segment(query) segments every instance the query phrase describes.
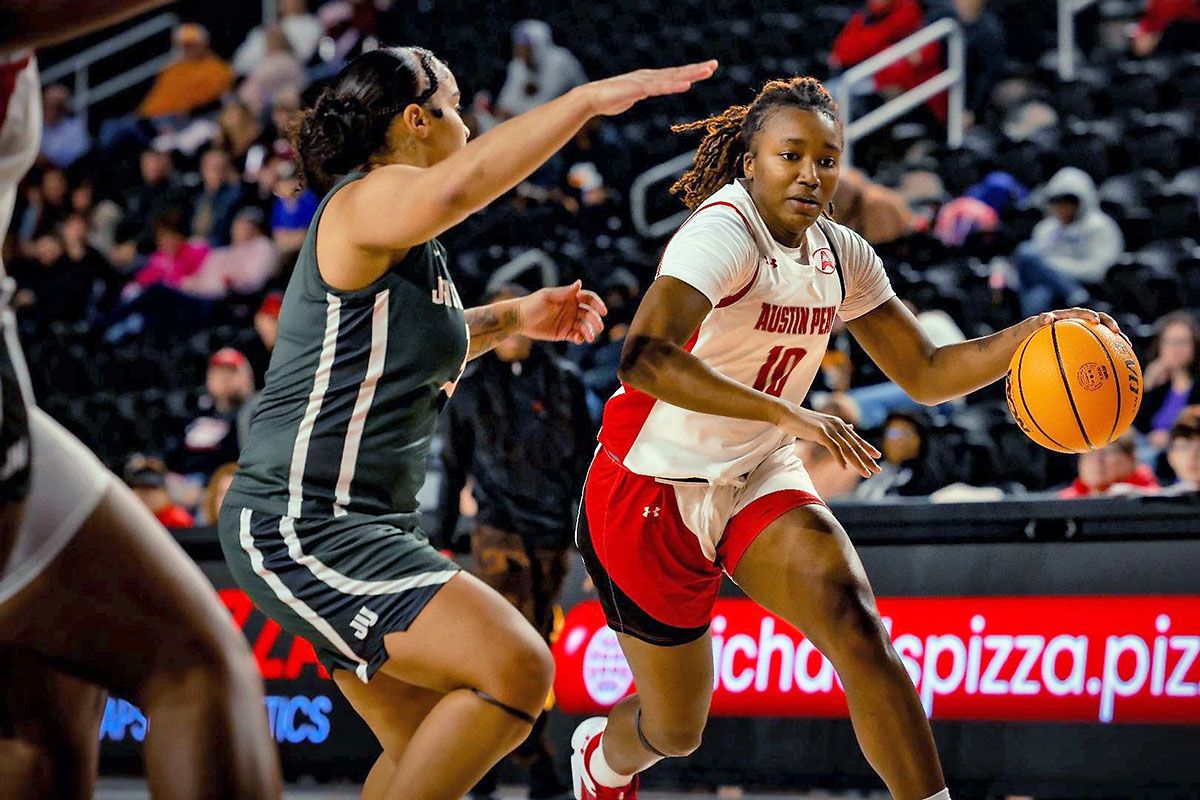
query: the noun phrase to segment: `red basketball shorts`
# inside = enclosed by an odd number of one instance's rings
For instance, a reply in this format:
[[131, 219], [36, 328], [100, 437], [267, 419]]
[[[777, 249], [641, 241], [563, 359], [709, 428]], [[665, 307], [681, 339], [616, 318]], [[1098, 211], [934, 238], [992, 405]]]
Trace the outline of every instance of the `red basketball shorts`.
[[629, 472], [601, 447], [595, 456], [586, 481], [576, 540], [611, 628], [652, 644], [668, 646], [691, 642], [707, 631], [724, 573], [732, 575], [745, 551], [766, 526], [791, 509], [812, 504], [823, 504], [792, 444], [774, 451], [755, 469], [738, 482], [714, 485], [707, 482], [671, 481]]

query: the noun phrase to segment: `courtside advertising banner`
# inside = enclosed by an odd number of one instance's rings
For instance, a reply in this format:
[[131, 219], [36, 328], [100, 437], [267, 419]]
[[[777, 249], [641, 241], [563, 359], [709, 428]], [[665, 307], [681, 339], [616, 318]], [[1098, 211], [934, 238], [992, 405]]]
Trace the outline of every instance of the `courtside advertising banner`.
[[[884, 623], [929, 716], [933, 719], [1024, 722], [1200, 724], [1200, 595], [1147, 596], [882, 598], [877, 601]], [[832, 664], [792, 626], [746, 599], [719, 599], [712, 624], [714, 674], [713, 715], [742, 717], [847, 717], [846, 698]], [[614, 632], [606, 626], [600, 606], [593, 599], [571, 609], [555, 645], [557, 702], [566, 713], [602, 713], [635, 688]]]

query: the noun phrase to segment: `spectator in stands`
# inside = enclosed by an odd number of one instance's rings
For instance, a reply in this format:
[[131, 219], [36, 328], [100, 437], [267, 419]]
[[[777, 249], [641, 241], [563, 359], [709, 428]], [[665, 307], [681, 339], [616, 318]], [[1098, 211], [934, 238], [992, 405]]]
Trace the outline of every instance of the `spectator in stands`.
[[1148, 437], [1149, 443], [1158, 451], [1167, 446], [1172, 428], [1184, 408], [1200, 403], [1200, 360], [1197, 356], [1197, 347], [1200, 342], [1200, 323], [1192, 313], [1178, 310], [1167, 315], [1158, 322], [1159, 332], [1143, 375], [1144, 397], [1135, 422], [1136, 429]]
[[191, 528], [194, 524], [194, 519], [184, 508], [173, 503], [167, 488], [167, 469], [161, 459], [136, 454], [127, 461], [124, 470], [124, 480], [138, 498], [155, 516], [161, 524], [168, 528]]
[[264, 214], [260, 208], [249, 206], [241, 209], [233, 219], [231, 244], [211, 250], [197, 271], [180, 282], [179, 289], [195, 296], [213, 298], [222, 297], [231, 292], [246, 294], [258, 292], [278, 273], [279, 257], [274, 241], [267, 235]]
[[81, 215], [73, 213], [66, 218], [60, 227], [60, 237], [63, 245], [65, 265], [65, 278], [58, 289], [67, 297], [68, 319], [76, 320], [91, 319], [111, 306], [119, 296], [124, 277], [115, 271], [104, 256], [90, 243], [87, 220]]
[[995, 87], [1004, 78], [1006, 71], [1006, 41], [1005, 30], [996, 12], [987, 7], [987, 0], [938, 0], [939, 8], [934, 8], [930, 21], [947, 17], [955, 18], [963, 28], [966, 41], [966, 64], [967, 88], [966, 105], [969, 120], [979, 119], [988, 107]]
[[189, 242], [187, 238], [187, 227], [182, 209], [176, 208], [166, 208], [156, 217], [153, 228], [157, 248], [145, 265], [137, 274], [134, 280], [137, 285], [143, 288], [159, 284], [176, 289], [181, 287], [186, 279], [199, 270], [209, 252], [209, 246], [202, 242]]
[[237, 89], [238, 95], [255, 114], [261, 115], [269, 108], [274, 96], [281, 91], [299, 92], [305, 84], [305, 74], [301, 63], [293, 53], [282, 27], [273, 26], [266, 31], [266, 55], [253, 69]]
[[95, 195], [95, 187], [91, 179], [84, 177], [72, 187], [70, 198], [71, 213], [81, 215], [88, 223], [88, 242], [102, 254], [108, 255], [115, 245], [116, 232], [122, 218], [122, 210], [113, 200], [107, 198], [98, 200]]
[[[314, 56], [323, 33], [323, 27], [317, 17], [308, 11], [305, 0], [280, 0], [278, 26], [286, 38], [291, 51], [301, 65], [307, 64]], [[236, 73], [243, 76], [250, 75], [269, 56], [268, 34], [270, 26], [260, 25], [252, 30], [234, 54], [233, 67]]]
[[24, 317], [45, 322], [56, 321], [75, 323], [89, 319], [108, 297], [116, 296], [106, 290], [119, 285], [119, 278], [110, 269], [106, 260], [86, 243], [86, 223], [76, 214], [65, 220], [55, 232], [43, 235], [34, 242], [31, 258], [16, 259], [8, 265], [18, 288], [14, 303]]
[[1016, 204], [1026, 201], [1029, 191], [1009, 173], [995, 170], [986, 176], [983, 181], [968, 188], [963, 195], [942, 206], [937, 215], [933, 231], [934, 235], [948, 247], [961, 247], [971, 233], [982, 232], [988, 233], [998, 231], [1003, 214]]
[[1096, 185], [1090, 176], [1078, 168], [1066, 167], [1055, 174], [1040, 192], [1050, 212], [1034, 229], [1031, 240], [1018, 247], [1013, 258], [1020, 279], [1022, 312], [1027, 316], [1043, 312], [1055, 307], [1081, 305], [1087, 302], [1088, 293], [1083, 283], [1102, 283], [1108, 270], [1124, 252], [1124, 236], [1115, 221], [1101, 210]]
[[[473, 493], [478, 509], [469, 539], [477, 575], [511, 602], [548, 641], [554, 626], [554, 607], [566, 573], [577, 502], [595, 444], [584, 388], [577, 373], [545, 345], [514, 334], [476, 362], [461, 381], [441, 420], [444, 441], [441, 457], [444, 474], [438, 509], [438, 532], [443, 542], [452, 542], [459, 518], [461, 496], [469, 477], [473, 479]], [[556, 773], [545, 736], [544, 714], [516, 755], [529, 764], [529, 796], [539, 798], [557, 797], [568, 788]], [[495, 775], [491, 772], [473, 791], [474, 798], [490, 797], [495, 789]], [[524, 295], [523, 291], [510, 286], [491, 298], [492, 302]]]
[[[830, 58], [831, 66], [840, 71], [866, 60], [921, 29], [925, 25], [921, 8], [916, 0], [869, 0], [853, 16], [834, 41]], [[875, 89], [882, 94], [891, 95], [906, 91], [935, 76], [941, 68], [941, 47], [937, 42], [927, 45], [911, 55], [879, 71], [875, 76]], [[927, 102], [927, 106], [939, 120], [944, 121], [946, 117], [946, 96], [943, 92]]]
[[845, 166], [841, 171], [833, 203], [835, 219], [858, 233], [872, 245], [888, 244], [912, 233], [914, 229], [914, 215], [903, 196], [891, 189], [872, 181], [863, 172]]
[[247, 359], [239, 350], [225, 346], [210, 357], [206, 380], [206, 392], [200, 399], [197, 415], [186, 425], [182, 442], [168, 462], [173, 470], [185, 476], [199, 476], [201, 485], [207, 483], [207, 479], [220, 465], [237, 460], [257, 403], [253, 374]]
[[277, 92], [272, 98], [271, 105], [271, 123], [274, 128], [277, 142], [281, 140], [287, 143], [287, 138], [296, 121], [300, 117], [301, 96], [299, 91], [288, 89]]
[[512, 30], [513, 56], [508, 65], [506, 78], [496, 102], [497, 116], [502, 119], [513, 117], [539, 106], [586, 82], [587, 78], [577, 58], [567, 49], [554, 43], [550, 26], [541, 20], [527, 19], [516, 24]]
[[[856, 470], [844, 468], [825, 447], [806, 440], [798, 440], [797, 451], [820, 497], [827, 500], [852, 495], [863, 479]], [[853, 425], [859, 424], [858, 408], [845, 392], [831, 392], [822, 400], [814, 405], [814, 410], [836, 416]]]
[[1109, 496], [1139, 492], [1150, 492], [1159, 489], [1159, 484], [1152, 468], [1138, 462], [1136, 434], [1129, 432], [1104, 447], [1080, 455], [1078, 461], [1078, 477], [1072, 484], [1059, 492], [1059, 497], [1064, 499]]
[[258, 386], [263, 383], [277, 336], [283, 296], [282, 291], [272, 291], [267, 293], [255, 314], [253, 324], [258, 337], [247, 346], [245, 353], [252, 367]]
[[1162, 490], [1159, 494], [1188, 494], [1200, 491], [1200, 406], [1190, 406], [1181, 413], [1171, 429], [1167, 452], [1167, 460], [1176, 477], [1176, 483]]
[[229, 462], [218, 467], [212, 474], [205, 489], [202, 505], [202, 522], [207, 525], [216, 525], [219, 511], [238, 466], [237, 462]]
[[1133, 54], [1139, 57], [1147, 57], [1160, 49], [1189, 52], [1195, 51], [1197, 41], [1200, 41], [1200, 0], [1147, 0], [1145, 11], [1132, 33], [1130, 47]]
[[41, 173], [40, 180], [26, 192], [27, 206], [25, 212], [22, 216], [18, 232], [20, 242], [25, 246], [43, 236], [54, 232], [69, 211], [69, 186], [65, 173], [57, 167], [50, 166]]
[[229, 152], [234, 167], [244, 181], [252, 183], [256, 180], [257, 173], [271, 156], [275, 137], [274, 131], [266, 129], [252, 109], [240, 99], [233, 98], [224, 103], [218, 117], [219, 132], [214, 140], [214, 145]]
[[932, 425], [929, 416], [921, 409], [891, 412], [883, 425], [881, 472], [860, 484], [854, 492], [856, 498], [867, 500], [879, 500], [889, 496], [926, 496], [957, 481], [957, 477], [951, 468], [952, 462], [948, 455], [934, 450], [931, 444]]
[[281, 254], [293, 254], [299, 251], [304, 241], [310, 223], [321, 200], [307, 188], [301, 189], [299, 179], [293, 162], [280, 160], [276, 165], [278, 180], [275, 186], [275, 198], [271, 216], [271, 228], [272, 236]]
[[60, 84], [52, 84], [43, 90], [43, 126], [41, 140], [41, 157], [57, 167], [68, 168], [91, 148], [91, 140], [87, 128], [80, 117], [70, 113], [71, 94], [68, 89]]
[[232, 171], [229, 153], [215, 147], [205, 152], [201, 158], [199, 170], [201, 179], [200, 191], [194, 202], [191, 223], [191, 238], [203, 240], [213, 247], [228, 245], [234, 214], [242, 194], [240, 182]]
[[156, 243], [154, 225], [157, 218], [168, 208], [180, 208], [186, 204], [186, 192], [174, 168], [171, 153], [146, 148], [141, 154], [139, 163], [141, 184], [128, 190], [123, 194], [121, 204], [124, 214], [117, 236], [119, 242], [132, 242], [139, 253], [148, 254], [154, 250]]
[[210, 50], [208, 31], [200, 24], [186, 23], [176, 28], [173, 34], [173, 42], [179, 53], [179, 59], [166, 67], [159, 74], [134, 115], [107, 120], [101, 128], [101, 144], [107, 150], [131, 140], [147, 143], [158, 132], [176, 129], [186, 124], [189, 115], [217, 102], [232, 87], [234, 75], [229, 65]]

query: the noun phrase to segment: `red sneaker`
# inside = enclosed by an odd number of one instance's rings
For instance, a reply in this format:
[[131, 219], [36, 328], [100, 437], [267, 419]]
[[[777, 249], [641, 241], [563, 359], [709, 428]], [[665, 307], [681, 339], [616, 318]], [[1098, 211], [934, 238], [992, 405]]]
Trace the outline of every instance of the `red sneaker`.
[[601, 736], [607, 724], [607, 719], [603, 717], [593, 717], [581, 723], [576, 729], [572, 737], [572, 755], [571, 760], [574, 796], [576, 800], [637, 800], [639, 779], [635, 775], [630, 783], [624, 787], [612, 788], [599, 785], [590, 773], [590, 759], [601, 741]]

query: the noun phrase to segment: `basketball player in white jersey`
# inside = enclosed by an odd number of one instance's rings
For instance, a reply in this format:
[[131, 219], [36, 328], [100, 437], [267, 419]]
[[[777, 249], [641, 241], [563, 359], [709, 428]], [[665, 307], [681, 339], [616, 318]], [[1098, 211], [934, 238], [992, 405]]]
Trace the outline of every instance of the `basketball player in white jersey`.
[[[142, 505], [85, 447], [33, 405], [26, 368], [16, 336], [15, 318], [8, 305], [13, 283], [0, 271], [4, 289], [0, 312], [0, 667], [0, 800], [72, 800], [92, 797], [99, 753], [99, 725], [107, 689], [140, 705], [151, 722], [145, 741], [147, 780], [154, 798], [279, 798], [281, 793], [278, 760], [267, 726], [262, 683], [245, 642], [200, 571]], [[0, 0], [0, 236], [6, 231], [13, 211], [17, 186], [38, 153], [42, 122], [40, 82], [32, 47], [58, 42], [162, 4], [161, 0]]]
[[865, 572], [845, 532], [818, 496], [794, 448], [799, 438], [821, 443], [846, 467], [870, 477], [880, 453], [839, 418], [800, 407], [821, 362], [836, 315], [885, 373], [921, 403], [937, 404], [999, 380], [1023, 338], [1057, 318], [1096, 320], [1119, 332], [1112, 318], [1081, 308], [1042, 314], [988, 337], [943, 347], [934, 347], [891, 288], [879, 258], [861, 237], [825, 216], [835, 192], [844, 135], [833, 99], [814, 78], [769, 82], [751, 103], [675, 130], [705, 130], [694, 165], [673, 188], [694, 212], [672, 239], [628, 334], [620, 368], [622, 386], [606, 405], [598, 449], [586, 483], [576, 538], [608, 619], [631, 666], [638, 693], [620, 701], [607, 717], [584, 721], [574, 734], [572, 764], [578, 800], [634, 800], [638, 773], [663, 758], [688, 755], [701, 743], [714, 683], [710, 619], [724, 572], [759, 604], [794, 624], [831, 660], [844, 686], [854, 728], [865, 755], [897, 800], [949, 800], [928, 722], [912, 684], [882, 625]]

